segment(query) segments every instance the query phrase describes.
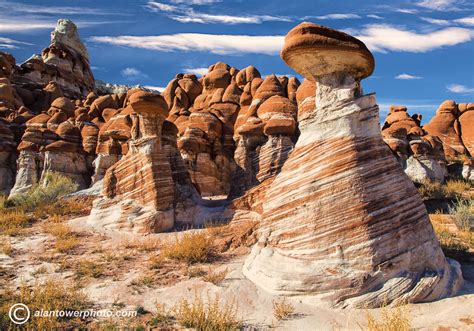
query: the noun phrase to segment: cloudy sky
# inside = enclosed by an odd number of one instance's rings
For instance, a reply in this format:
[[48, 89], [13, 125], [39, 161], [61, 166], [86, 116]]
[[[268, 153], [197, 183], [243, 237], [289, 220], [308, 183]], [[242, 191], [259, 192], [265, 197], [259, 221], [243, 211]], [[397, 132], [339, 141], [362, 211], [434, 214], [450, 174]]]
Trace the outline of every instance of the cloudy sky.
[[389, 104], [406, 104], [411, 113], [418, 112], [429, 118], [444, 99], [453, 99], [459, 102], [474, 101], [474, 3], [470, 0], [426, 0], [404, 1], [394, 0], [334, 1], [304, 0], [262, 0], [168, 0], [156, 1], [138, 0], [24, 1], [0, 1], [0, 49], [13, 53], [19, 64], [49, 44], [49, 34], [58, 18], [71, 18], [79, 27], [80, 35], [88, 49], [95, 78], [114, 83], [163, 87], [179, 72], [204, 74], [208, 66], [218, 61], [223, 61], [240, 69], [252, 64], [263, 74], [296, 75], [279, 57], [284, 35], [294, 26], [303, 21], [310, 21], [348, 32], [362, 40], [375, 55], [376, 67], [374, 74], [363, 82], [365, 92], [376, 92], [383, 116]]

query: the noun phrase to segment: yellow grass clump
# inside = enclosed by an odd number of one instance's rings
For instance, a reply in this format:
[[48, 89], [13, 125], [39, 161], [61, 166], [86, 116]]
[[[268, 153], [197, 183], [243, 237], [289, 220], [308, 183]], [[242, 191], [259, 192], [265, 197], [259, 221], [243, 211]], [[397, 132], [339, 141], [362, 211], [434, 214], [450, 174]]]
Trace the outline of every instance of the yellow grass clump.
[[215, 285], [219, 285], [226, 277], [228, 273], [228, 269], [227, 268], [224, 270], [219, 272], [217, 271], [213, 271], [210, 267], [208, 271], [202, 278], [203, 280], [207, 282], [213, 283]]
[[184, 328], [193, 328], [199, 331], [210, 330], [235, 330], [239, 329], [242, 323], [237, 318], [237, 307], [234, 299], [225, 303], [221, 302], [220, 298], [216, 295], [213, 299], [208, 297], [206, 303], [200, 296], [196, 295], [192, 301], [184, 299], [174, 306], [173, 311], [177, 322]]
[[166, 258], [188, 263], [188, 264], [208, 262], [214, 254], [212, 243], [212, 238], [205, 232], [197, 232], [193, 233], [186, 233], [179, 237], [177, 236], [174, 241], [164, 244], [162, 251], [162, 255]]
[[77, 317], [68, 317], [50, 316], [46, 317], [40, 316], [35, 316], [34, 311], [62, 311], [81, 310], [89, 308], [91, 306], [89, 301], [85, 294], [77, 288], [58, 280], [49, 280], [43, 284], [38, 284], [32, 288], [25, 285], [21, 286], [20, 291], [11, 292], [0, 295], [0, 330], [13, 330], [19, 328], [8, 318], [8, 313], [11, 306], [16, 303], [22, 303], [26, 305], [32, 313], [30, 318], [26, 324], [21, 327], [30, 330], [73, 329], [83, 322]]
[[369, 331], [408, 331], [411, 329], [411, 325], [408, 306], [398, 306], [393, 308], [389, 308], [384, 305], [381, 309], [380, 319], [373, 316], [367, 309], [366, 313], [367, 327], [362, 329]]
[[285, 297], [281, 302], [275, 301], [273, 301], [273, 316], [278, 320], [285, 320], [289, 318], [294, 314], [295, 310], [294, 306], [289, 303], [287, 303]]

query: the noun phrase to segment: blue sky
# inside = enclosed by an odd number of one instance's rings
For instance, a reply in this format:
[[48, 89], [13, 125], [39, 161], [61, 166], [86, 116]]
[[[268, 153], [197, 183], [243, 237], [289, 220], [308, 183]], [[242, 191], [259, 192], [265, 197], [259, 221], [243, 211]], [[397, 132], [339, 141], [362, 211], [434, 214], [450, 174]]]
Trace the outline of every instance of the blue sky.
[[294, 26], [303, 21], [310, 21], [348, 32], [364, 41], [374, 54], [377, 68], [371, 78], [363, 80], [364, 92], [376, 92], [383, 119], [390, 104], [406, 104], [410, 113], [423, 113], [425, 120], [434, 114], [437, 106], [445, 99], [453, 99], [459, 102], [474, 101], [474, 4], [471, 0], [359, 1], [276, 0], [272, 1], [182, 0], [150, 1], [146, 0], [16, 1], [0, 1], [0, 49], [12, 53], [20, 63], [49, 44], [49, 34], [58, 18], [70, 18], [78, 25], [81, 38], [89, 50], [90, 60], [95, 78], [114, 83], [163, 87], [179, 72], [203, 73], [203, 69], [218, 61], [223, 61], [240, 69], [252, 64], [263, 74], [296, 75], [279, 57], [283, 36]]

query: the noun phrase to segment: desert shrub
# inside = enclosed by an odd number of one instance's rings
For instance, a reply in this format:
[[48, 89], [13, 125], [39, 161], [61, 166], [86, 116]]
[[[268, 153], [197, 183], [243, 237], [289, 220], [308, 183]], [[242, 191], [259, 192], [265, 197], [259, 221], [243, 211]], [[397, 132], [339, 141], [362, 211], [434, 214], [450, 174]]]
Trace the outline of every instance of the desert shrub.
[[59, 199], [53, 203], [42, 204], [33, 210], [33, 212], [36, 218], [42, 218], [53, 215], [58, 218], [65, 219], [65, 216], [79, 216], [88, 215], [92, 207], [93, 197], [65, 197]]
[[214, 253], [212, 245], [212, 239], [204, 232], [197, 232], [195, 233], [185, 233], [180, 237], [176, 237], [174, 241], [166, 244], [162, 247], [162, 255], [167, 258], [187, 263], [189, 264], [207, 262], [210, 260]]
[[375, 317], [367, 310], [366, 314], [367, 326], [364, 330], [371, 331], [407, 331], [411, 329], [410, 322], [409, 311], [407, 306], [398, 306], [393, 308], [389, 308], [384, 305], [381, 309], [381, 315], [379, 319]]
[[163, 326], [168, 326], [172, 324], [174, 319], [171, 313], [166, 307], [164, 304], [157, 304], [156, 307], [156, 313], [154, 313], [152, 318], [149, 320], [147, 324], [152, 327]]
[[449, 211], [450, 214], [453, 215], [456, 226], [461, 230], [469, 231], [470, 229], [474, 227], [474, 198], [469, 199], [458, 199], [454, 205], [450, 206]]
[[281, 302], [273, 301], [273, 316], [278, 320], [285, 320], [291, 317], [293, 314], [295, 310], [294, 306], [289, 303], [286, 302], [286, 299], [284, 299]]
[[174, 306], [173, 311], [177, 322], [184, 328], [193, 328], [199, 331], [218, 330], [236, 330], [240, 328], [242, 322], [237, 319], [237, 307], [234, 299], [223, 304], [217, 294], [213, 299], [208, 297], [206, 303], [200, 296], [196, 295], [191, 302], [185, 299], [182, 300]]
[[150, 258], [149, 263], [149, 268], [152, 269], [158, 269], [162, 267], [165, 263], [166, 260], [163, 255], [159, 254]]
[[54, 244], [54, 248], [60, 253], [69, 253], [79, 245], [79, 241], [76, 237], [72, 236], [73, 237], [60, 238], [56, 240]]
[[54, 172], [49, 172], [44, 175], [41, 183], [35, 184], [27, 193], [20, 193], [10, 197], [9, 201], [14, 205], [27, 211], [32, 211], [40, 205], [52, 204], [60, 198], [77, 190], [78, 186], [72, 179]]
[[66, 311], [87, 309], [91, 306], [89, 301], [84, 293], [78, 289], [63, 282], [58, 280], [50, 280], [43, 284], [39, 284], [31, 288], [23, 284], [19, 291], [4, 293], [0, 297], [0, 330], [13, 330], [19, 327], [12, 323], [8, 316], [8, 311], [13, 304], [21, 302], [27, 306], [31, 312], [31, 316], [27, 323], [21, 327], [32, 330], [70, 329], [74, 326], [82, 324], [79, 318], [51, 316], [45, 317], [34, 316], [33, 312], [42, 310], [47, 311], [62, 310]]
[[26, 214], [23, 210], [15, 209], [5, 209], [0, 211], [0, 233], [7, 235], [15, 236], [20, 234], [26, 228], [30, 226], [32, 221], [31, 217]]
[[43, 225], [43, 229], [48, 233], [58, 238], [63, 239], [74, 236], [74, 234], [71, 230], [69, 226], [67, 224], [52, 222], [48, 222]]
[[444, 187], [440, 182], [432, 181], [425, 181], [419, 186], [418, 190], [422, 197], [426, 199], [441, 199], [445, 197], [445, 191]]
[[76, 277], [77, 278], [86, 277], [90, 277], [97, 278], [103, 275], [104, 271], [104, 266], [92, 261], [86, 260], [82, 260], [78, 262], [77, 262], [75, 266], [74, 266]]
[[456, 197], [460, 196], [471, 188], [471, 185], [469, 181], [463, 180], [448, 180], [445, 185], [445, 190], [446, 196], [451, 197]]
[[219, 285], [226, 277], [228, 273], [228, 269], [227, 268], [224, 270], [219, 272], [217, 271], [213, 271], [210, 267], [208, 271], [203, 277], [203, 280], [207, 282], [213, 283], [215, 285]]
[[8, 199], [8, 196], [4, 195], [0, 195], [0, 211], [1, 211], [6, 208], [6, 203]]
[[[446, 256], [460, 261], [468, 261], [470, 257], [469, 250], [469, 246], [463, 239], [463, 233], [458, 234], [458, 235], [450, 231], [446, 226], [434, 224], [434, 229], [440, 243], [441, 247], [443, 251]], [[472, 231], [471, 233], [471, 239], [472, 237]]]
[[144, 252], [148, 252], [152, 251], [157, 250], [160, 245], [160, 243], [159, 239], [151, 237], [152, 238], [128, 239], [124, 240], [121, 244], [123, 248], [130, 249], [136, 249], [139, 251]]

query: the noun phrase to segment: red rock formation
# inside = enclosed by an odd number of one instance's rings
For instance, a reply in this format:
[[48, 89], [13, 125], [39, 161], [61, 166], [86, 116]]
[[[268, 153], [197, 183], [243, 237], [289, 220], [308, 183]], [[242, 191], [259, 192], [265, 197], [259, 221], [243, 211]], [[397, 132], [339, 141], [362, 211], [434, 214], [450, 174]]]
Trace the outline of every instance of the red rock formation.
[[81, 41], [77, 32], [77, 28], [72, 21], [62, 19], [57, 22], [55, 29], [51, 34], [51, 43], [49, 47], [43, 50], [41, 56], [33, 56], [20, 66], [13, 74], [12, 78], [15, 83], [25, 89], [31, 89], [32, 85], [37, 88], [41, 88], [52, 81], [56, 82], [60, 87], [65, 96], [72, 98], [79, 98], [84, 97], [90, 92], [94, 90], [94, 79], [90, 67], [87, 51]]
[[407, 108], [403, 106], [391, 106], [390, 111], [386, 119], [382, 129], [382, 135], [385, 142], [393, 152], [397, 158], [405, 172], [409, 176], [412, 181], [420, 183], [427, 181], [436, 181], [443, 182], [447, 173], [446, 162], [441, 141], [438, 137], [427, 135], [420, 125], [421, 119], [421, 115], [414, 114], [411, 118], [407, 112]]
[[[236, 143], [234, 158], [238, 167], [234, 176], [234, 184], [231, 196], [238, 196], [250, 188], [272, 178], [280, 171], [281, 167], [286, 160], [294, 145], [297, 109], [295, 102], [288, 99], [289, 94], [294, 100], [296, 93], [288, 91], [275, 75], [269, 75], [262, 81], [259, 76], [255, 74], [255, 69], [251, 66], [250, 71], [254, 73], [254, 78], [245, 85], [241, 100], [241, 108], [235, 126], [234, 139]], [[295, 78], [290, 78], [286, 85], [291, 87], [292, 91], [300, 84]]]
[[459, 110], [456, 103], [451, 100], [447, 100], [441, 104], [436, 112], [436, 115], [422, 128], [431, 135], [439, 137], [443, 143], [443, 148], [447, 159], [455, 158], [466, 154], [466, 150], [461, 139], [461, 133], [459, 121], [457, 120]]
[[384, 303], [419, 302], [434, 300], [455, 293], [462, 282], [459, 264], [444, 257], [429, 220], [420, 196], [384, 143], [380, 132], [378, 110], [374, 95], [361, 95], [360, 80], [371, 74], [374, 67], [373, 57], [362, 42], [346, 34], [311, 23], [302, 23], [288, 33], [281, 57], [295, 70], [316, 83], [316, 104], [312, 112], [307, 109], [299, 119], [300, 135], [293, 151], [266, 192], [259, 241], [254, 247], [244, 266], [244, 274], [255, 283], [272, 292], [283, 294], [312, 294], [320, 296], [338, 306], [376, 307]]
[[139, 91], [132, 94], [129, 100], [133, 115], [132, 138], [130, 142], [130, 150], [122, 159], [107, 170], [104, 180], [103, 198], [96, 205], [100, 208], [105, 208], [113, 204], [118, 204], [114, 207], [119, 209], [120, 219], [115, 221], [115, 226], [129, 228], [133, 231], [145, 233], [166, 231], [174, 227], [174, 214], [173, 210], [174, 188], [171, 166], [161, 147], [161, 135], [163, 123], [168, 114], [168, 107], [163, 97], [149, 92]]

